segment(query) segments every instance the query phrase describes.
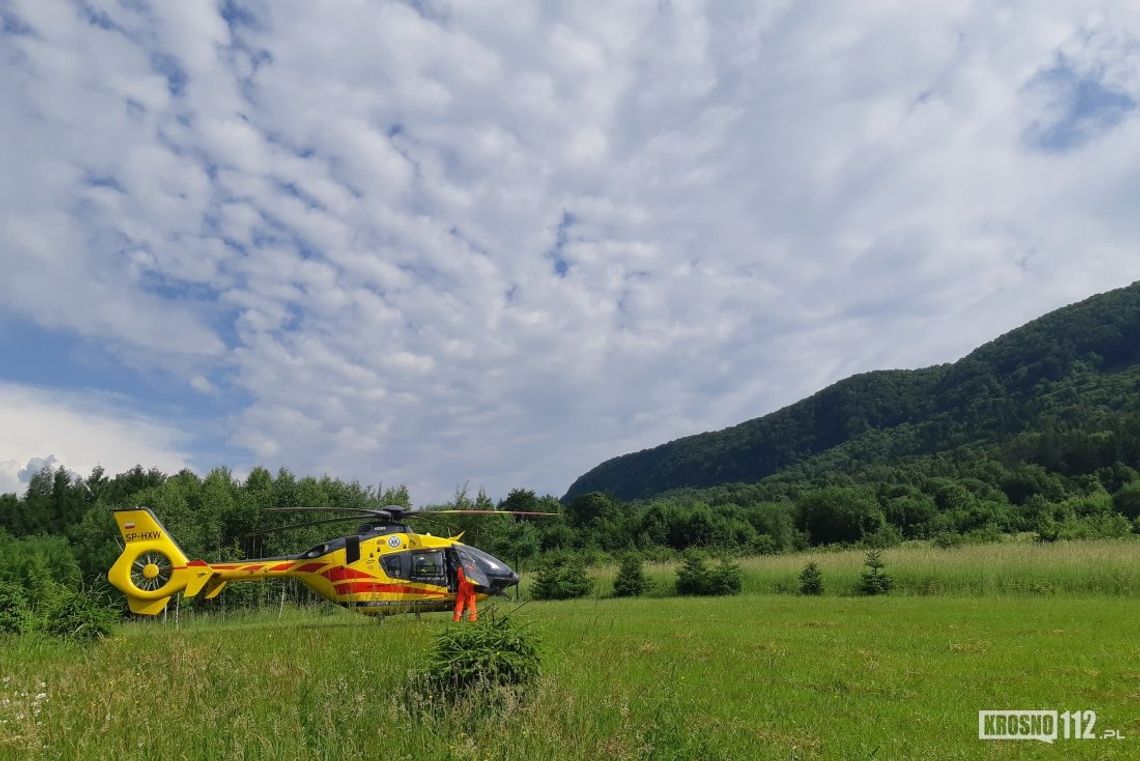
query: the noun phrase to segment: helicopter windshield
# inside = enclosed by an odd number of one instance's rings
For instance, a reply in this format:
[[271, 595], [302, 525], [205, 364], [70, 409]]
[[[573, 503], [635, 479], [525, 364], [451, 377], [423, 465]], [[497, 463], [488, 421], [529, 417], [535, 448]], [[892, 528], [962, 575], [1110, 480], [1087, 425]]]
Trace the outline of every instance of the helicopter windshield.
[[502, 574], [509, 573], [510, 569], [502, 562], [490, 554], [471, 546], [463, 545], [462, 550], [477, 559], [482, 567], [493, 574]]
[[489, 587], [490, 583], [486, 573], [481, 565], [482, 557], [490, 557], [471, 547], [456, 543], [453, 548], [464, 570], [465, 575], [469, 581], [478, 586]]

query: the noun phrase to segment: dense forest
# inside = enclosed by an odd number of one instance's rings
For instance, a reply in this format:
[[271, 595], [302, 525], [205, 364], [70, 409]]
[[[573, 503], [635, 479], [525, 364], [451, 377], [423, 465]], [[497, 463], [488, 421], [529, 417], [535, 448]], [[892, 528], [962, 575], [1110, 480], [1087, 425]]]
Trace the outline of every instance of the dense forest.
[[[554, 518], [448, 516], [422, 521], [417, 530], [451, 534], [465, 531], [464, 540], [518, 566], [547, 553], [601, 554], [633, 550], [661, 558], [696, 546], [730, 553], [773, 553], [826, 544], [891, 545], [907, 539], [929, 539], [942, 546], [995, 539], [1009, 532], [1034, 532], [1041, 541], [1140, 534], [1140, 283], [1049, 314], [980, 348], [955, 364], [920, 370], [872, 373], [848, 379], [786, 409], [724, 431], [696, 436], [605, 463], [579, 479], [562, 500], [518, 487], [498, 502], [460, 488], [444, 507], [558, 512]], [[111, 477], [98, 468], [86, 477], [47, 467], [32, 477], [24, 494], [0, 494], [0, 601], [62, 585], [97, 593], [107, 591], [104, 575], [120, 551], [111, 509], [142, 504], [152, 507], [190, 557], [215, 560], [292, 554], [354, 528], [353, 522], [259, 533], [297, 522], [297, 516], [263, 511], [270, 506], [374, 507], [412, 504], [405, 487], [383, 488], [256, 467], [242, 480], [220, 467], [202, 476], [190, 471], [168, 474], [139, 466]], [[270, 583], [238, 585], [210, 605], [251, 605], [278, 587]]]

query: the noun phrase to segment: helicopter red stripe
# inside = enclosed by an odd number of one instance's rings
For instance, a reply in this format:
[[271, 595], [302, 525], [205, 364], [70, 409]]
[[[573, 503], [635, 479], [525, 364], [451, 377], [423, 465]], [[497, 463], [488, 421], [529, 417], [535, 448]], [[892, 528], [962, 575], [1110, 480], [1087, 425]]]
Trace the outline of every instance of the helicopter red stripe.
[[265, 564], [252, 564], [254, 565], [249, 565], [242, 567], [241, 571], [242, 570], [246, 571], [251, 572], [257, 571], [264, 567]]
[[326, 566], [325, 562], [315, 562], [313, 563], [308, 563], [295, 569], [298, 572], [314, 572]]
[[267, 570], [274, 571], [287, 571], [291, 569], [294, 563], [290, 562], [285, 562], [272, 567]]
[[332, 568], [321, 575], [334, 582], [344, 581], [350, 579], [375, 579], [376, 577], [370, 574], [354, 569], [340, 566]]
[[216, 564], [211, 567], [218, 570], [232, 570], [238, 567], [238, 566], [230, 564]]
[[362, 582], [341, 583], [335, 587], [337, 594], [355, 594], [373, 592], [385, 592], [407, 594], [418, 594], [430, 596], [445, 596], [446, 593], [433, 590], [428, 590], [397, 584], [382, 584]]

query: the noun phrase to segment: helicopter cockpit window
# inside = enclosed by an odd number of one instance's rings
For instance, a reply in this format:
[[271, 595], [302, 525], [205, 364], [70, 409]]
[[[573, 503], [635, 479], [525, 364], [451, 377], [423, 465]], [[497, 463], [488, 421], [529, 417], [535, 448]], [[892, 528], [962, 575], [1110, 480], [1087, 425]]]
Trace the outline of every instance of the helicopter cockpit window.
[[434, 550], [421, 552], [413, 552], [411, 556], [412, 563], [411, 580], [440, 585], [446, 585], [446, 575], [445, 556], [443, 550]]
[[385, 573], [389, 578], [398, 579], [404, 579], [408, 578], [407, 573], [405, 570], [404, 557], [406, 553], [387, 555], [382, 558], [382, 565]]
[[303, 557], [311, 559], [318, 557], [324, 554], [328, 551], [328, 544], [321, 544], [311, 549], [303, 554]]

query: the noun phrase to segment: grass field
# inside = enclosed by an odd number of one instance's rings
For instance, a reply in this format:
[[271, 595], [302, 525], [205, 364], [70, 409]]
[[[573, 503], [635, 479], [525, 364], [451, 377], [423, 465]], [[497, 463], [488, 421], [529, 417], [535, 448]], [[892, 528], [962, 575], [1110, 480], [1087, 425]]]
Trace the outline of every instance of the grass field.
[[[605, 600], [528, 604], [516, 613], [543, 638], [544, 676], [533, 700], [486, 717], [463, 709], [438, 716], [408, 714], [401, 697], [407, 675], [430, 648], [433, 634], [451, 625], [444, 614], [391, 618], [380, 623], [345, 612], [324, 615], [311, 611], [172, 624], [128, 624], [105, 643], [87, 648], [24, 638], [0, 642], [0, 759], [255, 759], [346, 758], [422, 759], [1049, 758], [1135, 758], [1140, 750], [1140, 645], [1136, 602], [1123, 599], [898, 597], [892, 598], [804, 598], [747, 594], [738, 598]], [[1099, 729], [1120, 729], [1126, 740], [993, 743], [976, 739], [977, 711], [988, 707], [1097, 710]]]
[[[435, 634], [452, 625], [446, 615], [400, 616], [376, 621], [334, 608], [285, 609], [218, 617], [205, 616], [122, 624], [111, 638], [90, 647], [29, 637], [0, 639], [0, 759], [608, 759], [1047, 759], [1140, 757], [1140, 541], [1045, 544], [1015, 543], [940, 550], [910, 544], [884, 553], [901, 594], [874, 598], [846, 596], [857, 580], [863, 553], [851, 551], [745, 559], [745, 594], [730, 599], [666, 597], [674, 568], [653, 565], [654, 597], [629, 600], [601, 599], [525, 604], [512, 614], [542, 638], [543, 675], [532, 699], [489, 712], [473, 699], [436, 715], [406, 709], [408, 674], [424, 662]], [[1095, 710], [1098, 732], [1117, 729], [1126, 739], [995, 742], [977, 740], [977, 711], [998, 708]], [[790, 588], [803, 564], [814, 559], [823, 569], [827, 595], [815, 599], [771, 592]], [[601, 570], [600, 592], [605, 594], [613, 571]], [[498, 615], [515, 608], [514, 602], [499, 602]]]

